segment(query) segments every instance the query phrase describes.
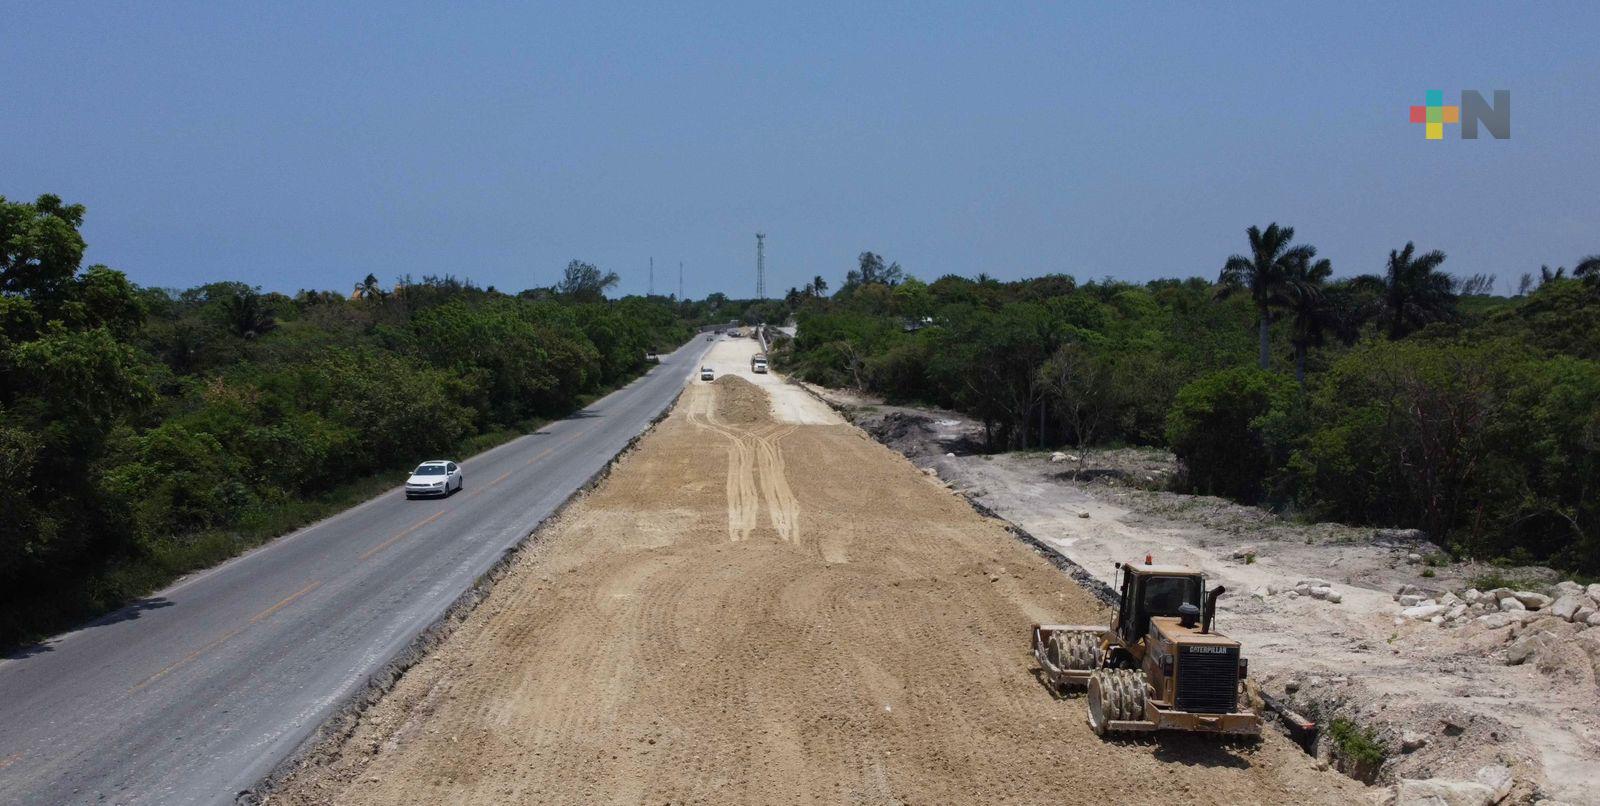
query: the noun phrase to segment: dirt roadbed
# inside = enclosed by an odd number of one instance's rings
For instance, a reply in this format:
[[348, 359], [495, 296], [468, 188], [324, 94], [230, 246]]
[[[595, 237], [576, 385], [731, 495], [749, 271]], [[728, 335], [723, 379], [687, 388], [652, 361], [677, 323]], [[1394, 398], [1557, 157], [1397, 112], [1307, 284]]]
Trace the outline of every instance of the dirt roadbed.
[[362, 717], [349, 737], [283, 783], [273, 803], [1100, 803], [1312, 803], [1363, 801], [1365, 787], [1317, 764], [1279, 735], [1250, 746], [1182, 736], [1103, 742], [1086, 726], [1082, 701], [1056, 699], [1038, 682], [1026, 638], [1033, 621], [1103, 621], [1102, 606], [1048, 562], [906, 460], [848, 424], [825, 424], [833, 414], [769, 408], [765, 391], [737, 377], [691, 385], [674, 411], [617, 464], [610, 478], [537, 534], [478, 610]]

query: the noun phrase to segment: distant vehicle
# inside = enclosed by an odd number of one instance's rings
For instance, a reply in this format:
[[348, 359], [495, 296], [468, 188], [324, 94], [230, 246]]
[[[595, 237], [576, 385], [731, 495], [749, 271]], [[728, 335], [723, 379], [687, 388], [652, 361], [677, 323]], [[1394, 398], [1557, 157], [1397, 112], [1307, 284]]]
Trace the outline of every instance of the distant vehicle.
[[706, 335], [705, 340], [709, 342], [715, 340], [715, 336], [710, 334]]
[[464, 486], [464, 476], [459, 465], [453, 461], [443, 460], [430, 460], [419, 465], [412, 473], [405, 485], [406, 498], [432, 496], [447, 497]]
[[714, 372], [712, 368], [708, 366], [703, 366], [700, 371], [700, 379], [703, 381], [712, 381], [714, 378]]
[[660, 358], [658, 354], [652, 351], [653, 352], [646, 352], [645, 359], [647, 363], [656, 364], [660, 364]]
[[728, 332], [729, 337], [738, 338], [742, 336], [741, 331], [735, 329]]
[[751, 366], [752, 372], [765, 375], [768, 371], [768, 364], [767, 359], [764, 355], [758, 354], [752, 357]]

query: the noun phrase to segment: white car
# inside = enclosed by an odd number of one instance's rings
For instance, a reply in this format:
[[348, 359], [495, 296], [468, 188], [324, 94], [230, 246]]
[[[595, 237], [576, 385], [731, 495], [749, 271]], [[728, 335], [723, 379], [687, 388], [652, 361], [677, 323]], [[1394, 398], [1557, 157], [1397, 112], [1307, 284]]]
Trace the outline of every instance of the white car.
[[411, 498], [427, 496], [447, 497], [464, 486], [464, 477], [460, 467], [456, 462], [445, 460], [430, 460], [421, 464], [412, 472], [405, 485], [406, 498]]
[[703, 366], [700, 371], [700, 379], [703, 381], [712, 381], [714, 378], [714, 372], [712, 368], [708, 366]]

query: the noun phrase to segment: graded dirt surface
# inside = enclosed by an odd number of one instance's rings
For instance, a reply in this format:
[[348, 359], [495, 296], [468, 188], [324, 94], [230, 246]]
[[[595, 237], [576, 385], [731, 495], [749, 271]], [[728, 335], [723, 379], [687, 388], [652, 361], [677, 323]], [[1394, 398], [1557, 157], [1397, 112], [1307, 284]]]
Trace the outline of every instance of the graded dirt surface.
[[[1027, 642], [1031, 622], [1101, 622], [1105, 611], [1061, 572], [905, 460], [851, 426], [789, 423], [747, 402], [752, 386], [736, 378], [690, 385], [674, 411], [619, 462], [608, 479], [540, 532], [477, 611], [363, 716], [350, 737], [285, 783], [272, 800], [284, 803], [1351, 803], [1365, 798], [1360, 784], [1325, 771], [1276, 733], [1252, 747], [1187, 736], [1103, 742], [1088, 729], [1081, 700], [1057, 700], [1038, 682]], [[723, 420], [730, 405], [749, 421]]]

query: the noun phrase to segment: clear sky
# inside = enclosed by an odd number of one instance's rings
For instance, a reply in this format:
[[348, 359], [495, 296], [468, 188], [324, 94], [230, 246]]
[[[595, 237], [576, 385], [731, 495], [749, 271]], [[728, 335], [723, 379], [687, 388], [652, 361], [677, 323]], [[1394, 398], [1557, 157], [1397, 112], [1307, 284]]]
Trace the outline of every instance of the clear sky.
[[[7, 3], [0, 17], [0, 196], [26, 200], [47, 191], [88, 206], [89, 259], [125, 270], [138, 284], [180, 286], [233, 278], [273, 290], [348, 289], [358, 278], [451, 273], [508, 290], [549, 283], [574, 256], [622, 274], [624, 292], [644, 291], [649, 257], [655, 256], [658, 292], [675, 291], [677, 262], [685, 262], [688, 294], [754, 294], [754, 232], [767, 232], [768, 287], [777, 293], [818, 273], [835, 283], [863, 249], [875, 250], [922, 278], [983, 272], [1005, 279], [1055, 272], [1094, 277], [1213, 276], [1251, 223], [1290, 223], [1344, 274], [1380, 271], [1387, 251], [1407, 241], [1447, 251], [1452, 273], [1496, 272], [1502, 280], [1600, 251], [1600, 6], [1589, 2], [1477, 4], [1158, 4], [1122, 14], [1122, 4], [738, 2], [612, 6], [600, 3]], [[1462, 89], [1512, 91], [1512, 139], [1426, 140], [1407, 114], [1429, 88], [1456, 102]]]

